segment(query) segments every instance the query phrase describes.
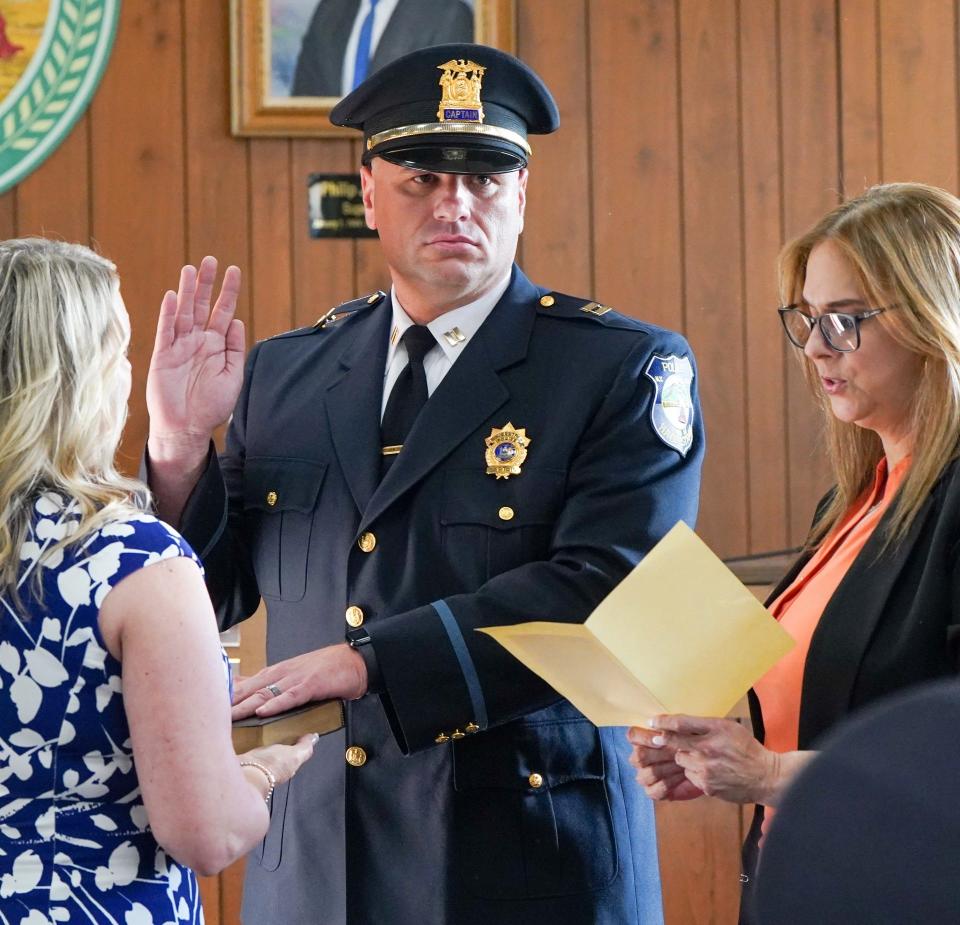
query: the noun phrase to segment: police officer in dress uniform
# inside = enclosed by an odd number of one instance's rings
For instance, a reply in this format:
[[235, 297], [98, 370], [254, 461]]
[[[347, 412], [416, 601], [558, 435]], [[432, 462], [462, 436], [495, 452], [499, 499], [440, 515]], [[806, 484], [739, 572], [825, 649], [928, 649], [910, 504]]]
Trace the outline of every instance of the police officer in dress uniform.
[[[662, 922], [653, 808], [635, 785], [623, 730], [597, 728], [477, 628], [543, 619], [580, 622], [677, 520], [695, 521], [704, 441], [692, 357], [684, 338], [596, 303], [531, 283], [512, 261], [523, 224], [530, 134], [553, 132], [559, 125], [557, 106], [539, 77], [516, 58], [492, 48], [462, 43], [422, 49], [390, 63], [336, 105], [331, 121], [363, 131], [362, 187], [368, 225], [378, 229], [393, 288], [337, 306], [313, 325], [256, 344], [241, 375], [243, 327], [233, 316], [239, 271], [229, 268], [216, 306], [208, 313], [216, 262], [183, 270], [180, 293], [165, 298], [149, 383], [149, 476], [162, 514], [176, 522], [201, 555], [222, 627], [243, 620], [267, 602], [269, 668], [237, 687], [235, 715], [278, 712], [312, 699], [345, 698], [345, 730], [322, 738], [312, 761], [273, 797], [270, 833], [248, 861], [243, 917], [247, 925], [510, 925]], [[208, 437], [233, 408], [225, 452], [218, 459]]]

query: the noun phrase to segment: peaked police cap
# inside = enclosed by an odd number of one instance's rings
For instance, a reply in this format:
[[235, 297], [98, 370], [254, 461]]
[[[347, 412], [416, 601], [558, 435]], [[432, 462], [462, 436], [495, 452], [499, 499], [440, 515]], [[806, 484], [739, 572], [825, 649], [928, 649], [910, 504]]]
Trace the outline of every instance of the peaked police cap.
[[559, 112], [549, 89], [532, 69], [511, 54], [487, 46], [461, 43], [430, 46], [399, 57], [374, 73], [336, 105], [329, 116], [333, 124], [361, 130], [364, 134], [363, 164], [378, 156], [401, 165], [436, 172], [467, 174], [495, 174], [524, 168], [531, 153], [527, 135], [552, 133], [559, 127]]

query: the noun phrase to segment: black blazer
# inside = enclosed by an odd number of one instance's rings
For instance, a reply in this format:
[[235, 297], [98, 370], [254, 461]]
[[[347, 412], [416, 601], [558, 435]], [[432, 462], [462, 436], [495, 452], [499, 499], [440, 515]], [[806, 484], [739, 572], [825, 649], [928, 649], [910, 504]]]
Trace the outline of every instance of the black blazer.
[[[885, 529], [892, 511], [888, 511], [850, 568], [827, 605], [811, 641], [804, 672], [800, 708], [798, 749], [816, 749], [819, 739], [835, 725], [860, 708], [914, 684], [956, 673], [960, 667], [960, 460], [948, 466], [918, 514], [904, 540], [882, 551]], [[756, 867], [757, 849], [764, 807], [758, 806], [744, 847], [745, 907]], [[768, 605], [788, 587], [812, 554], [802, 555], [768, 598]], [[751, 691], [750, 702], [755, 734], [763, 741], [763, 723], [757, 699]], [[826, 498], [817, 507], [822, 511]]]
[[[320, 0], [303, 38], [291, 89], [291, 96], [340, 96], [343, 59], [361, 0]], [[370, 73], [401, 56], [422, 47], [451, 42], [472, 42], [474, 34], [473, 13], [462, 0], [399, 0], [397, 5], [374, 51], [370, 64]]]

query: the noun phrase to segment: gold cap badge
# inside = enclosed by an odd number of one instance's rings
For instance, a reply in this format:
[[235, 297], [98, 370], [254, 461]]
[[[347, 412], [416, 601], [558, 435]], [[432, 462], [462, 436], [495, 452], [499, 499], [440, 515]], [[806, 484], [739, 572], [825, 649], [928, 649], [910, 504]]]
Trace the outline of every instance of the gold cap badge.
[[482, 79], [486, 69], [472, 61], [461, 59], [452, 59], [437, 67], [444, 72], [438, 80], [443, 92], [436, 118], [442, 122], [466, 122], [483, 124], [484, 120], [484, 113], [480, 97]]
[[493, 428], [489, 437], [485, 439], [486, 448], [485, 457], [487, 465], [486, 474], [493, 474], [499, 479], [521, 474], [521, 467], [527, 456], [527, 448], [532, 440], [526, 436], [525, 428], [515, 428], [511, 422], [507, 422], [503, 428]]

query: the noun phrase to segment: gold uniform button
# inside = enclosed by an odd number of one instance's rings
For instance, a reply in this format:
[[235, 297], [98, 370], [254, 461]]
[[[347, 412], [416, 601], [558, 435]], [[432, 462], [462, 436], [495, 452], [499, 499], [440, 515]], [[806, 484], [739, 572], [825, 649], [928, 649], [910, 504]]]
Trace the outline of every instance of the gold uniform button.
[[266, 498], [266, 502], [270, 507], [275, 506], [278, 500], [278, 496], [276, 492], [272, 490], [267, 493]]
[[470, 722], [464, 727], [464, 731], [468, 734], [474, 734], [479, 731], [479, 727], [476, 723]]
[[355, 605], [352, 605], [346, 609], [345, 616], [346, 622], [352, 627], [359, 627], [363, 624], [365, 616], [363, 610], [359, 607]]
[[362, 767], [367, 761], [367, 755], [364, 749], [358, 746], [351, 746], [346, 751], [345, 756], [347, 763], [354, 767]]
[[543, 785], [544, 780], [541, 774], [535, 772], [528, 776], [528, 782], [531, 788], [537, 789]]
[[542, 307], [549, 308], [555, 304], [555, 300], [553, 296], [549, 295], [545, 295], [539, 300]]
[[451, 739], [457, 740], [461, 739], [465, 737], [465, 733], [459, 730], [460, 729], [455, 729], [451, 734]]
[[435, 737], [435, 742], [438, 744], [443, 744], [449, 741], [450, 737], [446, 734], [442, 732]]
[[504, 506], [499, 509], [498, 514], [499, 518], [504, 521], [509, 521], [513, 519], [515, 515], [515, 512], [513, 508], [509, 506]]
[[364, 532], [360, 537], [358, 541], [359, 548], [366, 553], [372, 552], [376, 545], [377, 541], [375, 535], [371, 532]]

